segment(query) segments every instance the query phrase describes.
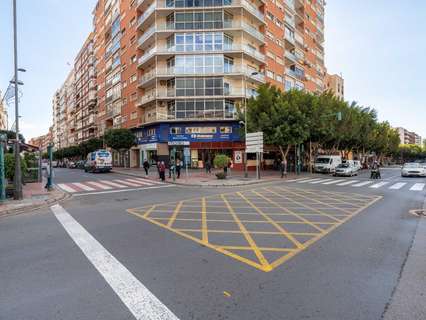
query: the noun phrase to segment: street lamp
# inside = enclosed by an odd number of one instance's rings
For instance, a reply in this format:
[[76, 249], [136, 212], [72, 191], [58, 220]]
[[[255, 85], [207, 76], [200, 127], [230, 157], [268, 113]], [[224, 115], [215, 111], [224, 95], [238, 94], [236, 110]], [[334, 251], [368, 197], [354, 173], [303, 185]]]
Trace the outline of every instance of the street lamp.
[[244, 83], [244, 118], [245, 138], [245, 143], [246, 149], [244, 152], [244, 177], [247, 178], [248, 176], [247, 157], [247, 151], [246, 153], [247, 147], [247, 132], [248, 134], [247, 125], [247, 78], [253, 76], [257, 75], [260, 73], [256, 71], [254, 72], [252, 72], [248, 75], [246, 75]]

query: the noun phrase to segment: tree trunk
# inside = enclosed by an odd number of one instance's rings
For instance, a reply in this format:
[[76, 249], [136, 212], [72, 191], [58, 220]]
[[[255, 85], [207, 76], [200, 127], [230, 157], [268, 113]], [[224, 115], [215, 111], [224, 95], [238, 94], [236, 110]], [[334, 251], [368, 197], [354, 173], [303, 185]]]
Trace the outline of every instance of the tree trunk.
[[282, 147], [283, 146], [279, 146], [279, 148], [281, 155], [282, 155], [284, 164], [285, 172], [287, 172], [287, 157], [290, 149], [290, 145], [287, 145], [285, 152]]

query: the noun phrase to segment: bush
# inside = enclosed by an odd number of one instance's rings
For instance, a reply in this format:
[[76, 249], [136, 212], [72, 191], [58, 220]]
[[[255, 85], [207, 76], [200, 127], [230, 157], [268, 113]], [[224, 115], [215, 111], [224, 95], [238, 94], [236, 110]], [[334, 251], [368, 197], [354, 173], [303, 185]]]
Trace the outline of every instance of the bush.
[[[5, 168], [5, 178], [10, 182], [14, 180], [14, 176], [15, 164], [14, 154], [11, 154], [7, 153], [9, 154], [5, 154], [5, 162], [4, 160]], [[27, 164], [25, 160], [21, 156], [21, 170], [23, 176], [27, 171]]]
[[214, 162], [214, 167], [222, 169], [228, 166], [228, 164], [230, 160], [228, 156], [221, 154], [217, 154], [219, 155], [216, 155], [213, 162]]
[[218, 179], [222, 180], [220, 179], [226, 179], [226, 174], [223, 172], [218, 172], [220, 173], [216, 173], [217, 180]]

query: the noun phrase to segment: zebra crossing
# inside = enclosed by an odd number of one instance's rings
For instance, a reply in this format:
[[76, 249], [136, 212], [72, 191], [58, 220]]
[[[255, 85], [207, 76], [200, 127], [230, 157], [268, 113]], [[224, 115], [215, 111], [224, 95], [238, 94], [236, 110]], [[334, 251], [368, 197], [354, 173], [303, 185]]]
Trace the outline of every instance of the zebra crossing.
[[137, 189], [150, 188], [154, 187], [169, 186], [169, 184], [157, 181], [134, 177], [134, 178], [115, 179], [109, 180], [102, 180], [90, 181], [76, 182], [62, 183], [56, 184], [59, 188], [66, 192], [74, 194], [81, 193], [90, 193], [99, 192], [106, 193], [110, 191], [120, 190]]
[[289, 182], [293, 182], [299, 184], [327, 185], [342, 186], [358, 188], [364, 187], [374, 189], [378, 189], [385, 188], [391, 190], [395, 190], [408, 189], [409, 191], [413, 191], [420, 192], [426, 189], [426, 183], [415, 183], [390, 181], [370, 180], [357, 180], [353, 179], [350, 180], [334, 178], [336, 179], [326, 178], [299, 178], [286, 181]]

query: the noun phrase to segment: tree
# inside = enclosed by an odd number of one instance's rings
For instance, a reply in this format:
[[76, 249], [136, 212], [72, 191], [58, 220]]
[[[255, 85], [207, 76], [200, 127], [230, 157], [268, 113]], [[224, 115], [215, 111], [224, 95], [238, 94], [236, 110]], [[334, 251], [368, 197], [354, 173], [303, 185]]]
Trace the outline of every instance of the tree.
[[100, 138], [92, 138], [87, 141], [80, 144], [79, 147], [80, 150], [79, 151], [80, 155], [84, 158], [88, 155], [87, 154], [96, 150], [104, 148], [103, 147], [103, 140]]
[[[8, 140], [14, 140], [16, 138], [16, 134], [15, 131], [7, 130], [0, 130], [0, 134], [6, 134]], [[20, 142], [25, 143], [25, 139], [23, 135], [21, 134], [19, 134], [19, 138]]]
[[107, 146], [120, 153], [121, 154], [130, 149], [136, 142], [136, 137], [129, 129], [122, 128], [118, 129], [111, 129], [106, 132], [104, 136], [104, 140]]
[[306, 101], [310, 99], [309, 93], [294, 90], [284, 93], [275, 87], [267, 84], [259, 87], [256, 99], [250, 99], [248, 104], [247, 113], [247, 122], [249, 132], [260, 131], [264, 132], [264, 139], [266, 144], [275, 145], [278, 147], [283, 158], [286, 162], [288, 153], [292, 145], [297, 145], [306, 141], [309, 136], [309, 122], [304, 110]]

